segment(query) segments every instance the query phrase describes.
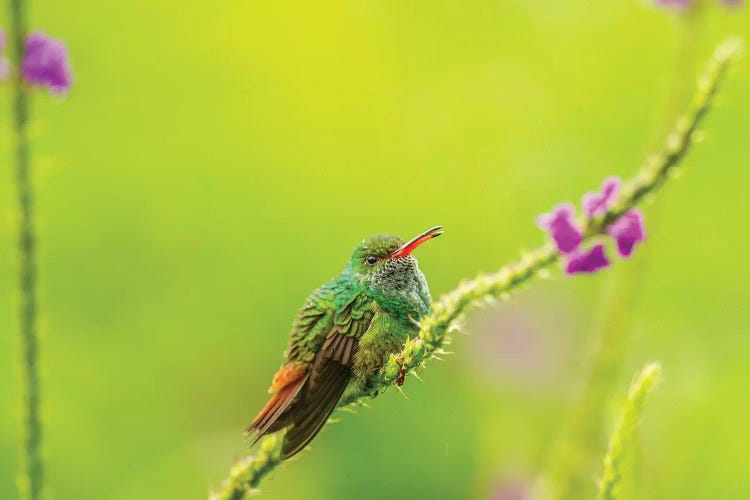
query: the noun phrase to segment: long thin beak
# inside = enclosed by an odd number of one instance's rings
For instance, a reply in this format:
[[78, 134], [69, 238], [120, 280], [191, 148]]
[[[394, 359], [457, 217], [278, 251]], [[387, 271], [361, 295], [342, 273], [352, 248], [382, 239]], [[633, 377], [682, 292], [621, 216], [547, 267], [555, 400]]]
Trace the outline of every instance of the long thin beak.
[[425, 242], [435, 238], [442, 234], [442, 226], [436, 226], [422, 233], [406, 243], [390, 254], [390, 258], [398, 258], [408, 256], [419, 246]]

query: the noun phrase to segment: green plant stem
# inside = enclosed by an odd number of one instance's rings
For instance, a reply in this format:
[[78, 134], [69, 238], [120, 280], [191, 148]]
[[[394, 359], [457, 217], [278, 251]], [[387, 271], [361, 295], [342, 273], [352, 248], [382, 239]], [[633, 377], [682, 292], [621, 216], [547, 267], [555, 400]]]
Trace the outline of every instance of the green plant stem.
[[[522, 256], [521, 260], [507, 266], [492, 274], [480, 275], [473, 279], [464, 281], [454, 290], [433, 303], [430, 314], [420, 321], [420, 332], [414, 339], [408, 340], [400, 353], [392, 356], [383, 368], [370, 381], [373, 396], [392, 386], [398, 387], [396, 383], [401, 370], [414, 374], [429, 359], [445, 353], [444, 348], [450, 341], [450, 333], [458, 328], [466, 313], [475, 306], [497, 299], [505, 299], [522, 285], [541, 275], [559, 260], [560, 256], [555, 247], [549, 243]], [[730, 62], [741, 46], [740, 39], [730, 38], [720, 45], [699, 82], [698, 89], [686, 116], [678, 120], [662, 151], [648, 160], [633, 179], [623, 185], [618, 198], [607, 212], [585, 222], [584, 241], [596, 238], [621, 216], [663, 186], [674, 169], [686, 155], [692, 142], [694, 132], [710, 107], [714, 95]], [[212, 498], [217, 499], [237, 499], [258, 485], [261, 479], [280, 463], [277, 459], [248, 457], [236, 463], [230, 476]], [[261, 455], [279, 445], [280, 439], [276, 434], [261, 439]], [[344, 404], [358, 404], [363, 402], [363, 398], [341, 402]]]
[[670, 73], [665, 97], [658, 118], [655, 122], [656, 128], [650, 137], [651, 141], [650, 147], [659, 146], [653, 141], [660, 140], [672, 125], [674, 118], [681, 110], [692, 91], [694, 75], [701, 69], [697, 67], [697, 56], [701, 44], [703, 29], [706, 23], [705, 15], [708, 8], [713, 6], [703, 5], [703, 2], [694, 2], [692, 7], [681, 12], [675, 13], [675, 56]]
[[625, 458], [636, 433], [636, 428], [643, 411], [647, 397], [660, 378], [661, 374], [661, 365], [655, 362], [648, 365], [644, 368], [630, 386], [629, 393], [620, 417], [612, 433], [604, 460], [604, 469], [598, 493], [597, 500], [615, 500], [619, 495], [623, 475], [622, 471]]
[[241, 500], [246, 497], [258, 493], [255, 489], [263, 477], [269, 473], [280, 464], [280, 454], [283, 438], [281, 433], [265, 436], [260, 442], [259, 451], [256, 455], [243, 458], [236, 462], [230, 471], [229, 477], [224, 483], [219, 491], [211, 493], [210, 500]]
[[[37, 308], [36, 287], [36, 258], [33, 210], [34, 206], [29, 157], [29, 148], [27, 130], [29, 110], [27, 91], [20, 75], [13, 80], [13, 128], [15, 143], [15, 165], [18, 194], [19, 226], [18, 244], [19, 248], [19, 286], [20, 298], [19, 323], [22, 352], [22, 374], [24, 398], [23, 403], [23, 458], [22, 495], [32, 500], [41, 499], [43, 483], [43, 465], [41, 449], [42, 433], [39, 411], [40, 391], [38, 368]], [[26, 33], [26, 3], [22, 0], [11, 0], [10, 5], [10, 38], [13, 46], [16, 68], [23, 59], [24, 45]]]
[[[607, 437], [603, 425], [607, 405], [619, 380], [632, 336], [632, 312], [638, 300], [640, 291], [648, 271], [648, 262], [653, 249], [653, 245], [646, 245], [634, 258], [638, 264], [613, 270], [607, 281], [600, 309], [603, 313], [597, 325], [597, 344], [591, 369], [587, 375], [582, 395], [569, 416], [558, 444], [550, 455], [548, 465], [551, 484], [556, 490], [555, 498], [571, 500], [592, 496], [595, 486], [591, 481], [593, 467], [597, 465]], [[680, 110], [678, 105], [688, 100], [696, 70], [695, 56], [703, 10], [703, 6], [695, 6], [679, 15], [677, 27], [679, 40], [669, 90], [664, 101], [664, 106], [660, 113], [658, 139], [668, 132]], [[657, 209], [649, 212], [649, 227], [651, 233], [658, 233]], [[655, 141], [651, 138], [652, 148]]]

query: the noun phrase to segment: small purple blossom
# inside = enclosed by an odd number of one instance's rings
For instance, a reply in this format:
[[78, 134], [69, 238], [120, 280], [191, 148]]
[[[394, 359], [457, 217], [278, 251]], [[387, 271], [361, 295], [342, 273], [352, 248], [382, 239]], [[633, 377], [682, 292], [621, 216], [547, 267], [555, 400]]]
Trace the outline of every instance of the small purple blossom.
[[621, 180], [617, 177], [608, 177], [602, 184], [601, 192], [590, 192], [584, 195], [582, 202], [582, 208], [587, 217], [591, 217], [596, 215], [605, 213], [611, 206], [620, 190]]
[[538, 225], [542, 228], [548, 230], [558, 249], [563, 253], [568, 253], [573, 251], [578, 248], [583, 239], [583, 235], [582, 231], [575, 222], [575, 209], [570, 203], [556, 206], [551, 213], [541, 215], [537, 220]]
[[[567, 274], [592, 273], [610, 265], [603, 241], [585, 249], [581, 247], [583, 240], [583, 230], [575, 221], [575, 207], [570, 204], [562, 204], [555, 207], [550, 213], [539, 216], [537, 222], [539, 226], [547, 231], [555, 243], [557, 249], [565, 259], [565, 270]], [[596, 237], [607, 234], [615, 241], [619, 256], [626, 258], [632, 254], [636, 244], [643, 242], [647, 236], [642, 213], [638, 210], [629, 210], [600, 230]], [[617, 177], [608, 177], [602, 184], [600, 191], [586, 193], [582, 199], [582, 207], [587, 219], [606, 214], [611, 210], [621, 187], [621, 180]], [[596, 221], [594, 228], [600, 223]]]
[[8, 75], [10, 71], [10, 66], [8, 60], [2, 56], [2, 51], [4, 50], [6, 42], [6, 35], [4, 31], [0, 30], [0, 80], [5, 79]]
[[[562, 204], [555, 207], [551, 213], [540, 215], [537, 221], [540, 227], [547, 230], [554, 241], [558, 250], [567, 257], [566, 272], [570, 274], [583, 273], [591, 273], [609, 265], [609, 261], [604, 253], [604, 245], [600, 244], [588, 250], [581, 250], [580, 245], [583, 240], [583, 231], [575, 222], [575, 207], [570, 204]], [[612, 195], [608, 194], [613, 188], [605, 188], [609, 185], [606, 181], [600, 201], [605, 204]]]
[[607, 228], [607, 233], [614, 238], [617, 244], [618, 253], [623, 257], [628, 257], [631, 255], [635, 245], [645, 240], [646, 236], [645, 227], [643, 220], [643, 216], [640, 210], [630, 210], [624, 214]]
[[66, 92], [72, 84], [72, 77], [65, 45], [60, 41], [53, 39], [41, 31], [36, 31], [26, 37], [24, 57], [22, 63], [22, 75], [27, 82], [45, 87], [54, 93], [61, 94]]
[[592, 273], [611, 265], [605, 253], [604, 244], [600, 243], [588, 250], [578, 251], [569, 255], [566, 266], [566, 274], [588, 273]]

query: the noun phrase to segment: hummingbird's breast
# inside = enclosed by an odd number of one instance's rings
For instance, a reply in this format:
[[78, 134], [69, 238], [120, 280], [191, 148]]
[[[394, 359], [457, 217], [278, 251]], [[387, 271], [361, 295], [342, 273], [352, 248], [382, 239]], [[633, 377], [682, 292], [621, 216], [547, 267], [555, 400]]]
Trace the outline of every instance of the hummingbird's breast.
[[384, 265], [381, 271], [374, 275], [371, 284], [374, 297], [382, 308], [397, 319], [411, 324], [429, 312], [431, 298], [426, 279], [420, 270], [416, 259], [412, 255], [405, 258], [391, 260]]

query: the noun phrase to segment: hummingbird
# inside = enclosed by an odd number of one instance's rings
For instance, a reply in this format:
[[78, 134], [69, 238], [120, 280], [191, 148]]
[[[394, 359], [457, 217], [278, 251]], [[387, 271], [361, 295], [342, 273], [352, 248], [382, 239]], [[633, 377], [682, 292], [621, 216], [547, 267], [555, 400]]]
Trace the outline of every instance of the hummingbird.
[[380, 234], [367, 238], [356, 246], [343, 272], [310, 295], [294, 319], [284, 362], [275, 375], [268, 391], [272, 396], [247, 429], [251, 445], [267, 434], [285, 430], [280, 456], [283, 461], [302, 451], [320, 431], [340, 402], [363, 396], [371, 392], [367, 380], [394, 354], [401, 351], [406, 340], [418, 333], [418, 320], [430, 312], [431, 298], [427, 282], [412, 253], [420, 245], [442, 234], [442, 227], [436, 226], [406, 242], [397, 236]]

